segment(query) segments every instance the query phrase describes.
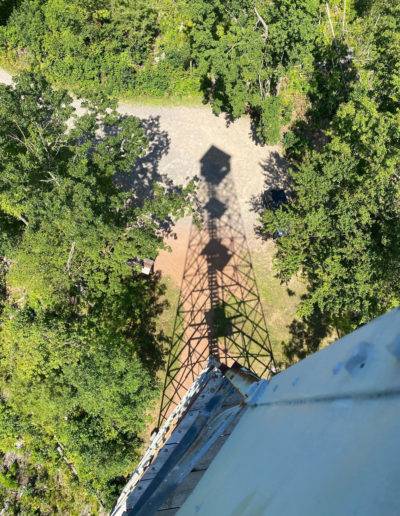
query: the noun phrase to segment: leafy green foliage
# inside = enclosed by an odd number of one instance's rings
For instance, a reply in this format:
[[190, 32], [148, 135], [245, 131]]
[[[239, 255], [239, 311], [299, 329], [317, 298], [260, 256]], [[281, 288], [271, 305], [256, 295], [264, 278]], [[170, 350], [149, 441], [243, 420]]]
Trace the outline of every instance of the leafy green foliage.
[[[263, 142], [274, 144], [280, 140], [283, 127], [290, 123], [293, 106], [307, 95], [313, 106], [312, 117], [317, 124], [333, 116], [340, 103], [348, 99], [349, 85], [355, 78], [353, 68], [344, 65], [348, 48], [341, 34], [332, 35], [326, 11], [327, 4], [318, 0], [278, 0], [268, 3], [251, 0], [208, 1], [204, 0], [161, 0], [156, 5], [140, 0], [107, 0], [82, 2], [61, 0], [23, 0], [12, 13], [0, 34], [0, 50], [3, 58], [32, 67], [38, 66], [54, 84], [67, 84], [72, 88], [98, 88], [116, 94], [127, 92], [134, 95], [179, 96], [198, 94], [200, 88], [216, 113], [225, 112], [234, 119], [248, 113], [252, 118], [258, 138]], [[328, 9], [337, 31], [342, 19], [343, 5], [333, 0]], [[352, 26], [354, 44], [363, 31], [355, 21]], [[346, 19], [353, 21], [355, 16], [352, 10], [347, 9]]]
[[9, 406], [22, 421], [27, 422], [61, 446], [81, 485], [91, 492], [96, 492], [102, 504], [109, 506], [114, 500], [121, 481], [132, 469], [152, 402], [158, 391], [157, 372], [162, 364], [164, 336], [157, 331], [155, 322], [163, 307], [161, 299], [163, 292], [157, 276], [145, 279], [129, 262], [136, 257], [154, 258], [163, 247], [162, 226], [171, 217], [180, 217], [187, 211], [192, 185], [169, 192], [158, 186], [144, 198], [133, 191], [121, 191], [114, 177], [132, 173], [136, 158], [144, 154], [148, 142], [138, 119], [131, 117], [120, 118], [114, 105], [99, 94], [93, 94], [86, 100], [78, 99], [84, 112], [79, 117], [72, 104], [72, 99], [65, 90], [54, 90], [41, 74], [23, 73], [12, 86], [0, 86], [0, 150], [2, 157], [0, 181], [0, 200], [2, 231], [8, 241], [4, 246], [4, 308], [1, 327], [0, 373], [3, 379], [2, 390]]
[[112, 91], [117, 91], [131, 83], [135, 74], [135, 67], [142, 64], [148, 49], [157, 34], [156, 13], [147, 2], [136, 0], [124, 2], [112, 2], [105, 0], [94, 2], [90, 0], [67, 2], [63, 0], [25, 0], [10, 18], [6, 44], [8, 48], [28, 49], [32, 56], [40, 61], [43, 69], [53, 81], [62, 83], [67, 77], [70, 84], [87, 85], [93, 81]]
[[223, 111], [236, 118], [248, 112], [252, 117], [260, 140], [274, 144], [280, 139], [281, 127], [291, 121], [292, 95], [304, 94], [313, 69], [315, 44], [320, 36], [320, 0], [277, 0], [269, 4], [247, 0], [236, 0], [209, 2], [205, 0], [161, 0], [156, 6], [142, 0], [103, 0], [99, 2], [71, 0], [24, 0], [11, 15], [4, 29], [0, 31], [0, 47], [2, 54], [12, 61], [29, 63], [40, 68], [52, 82], [77, 87], [101, 88], [111, 93], [128, 92], [141, 95], [162, 96], [180, 96], [196, 94], [202, 89], [206, 99], [210, 100], [216, 113]]
[[227, 2], [208, 2], [204, 0], [197, 0], [190, 3], [191, 23], [189, 27], [194, 59], [203, 77], [203, 89], [211, 100], [214, 109], [217, 113], [223, 110], [229, 112], [235, 119], [248, 111], [252, 114], [258, 128], [259, 137], [268, 143], [276, 143], [280, 138], [280, 127], [291, 120], [290, 99], [282, 95], [281, 91], [289, 94], [288, 80], [289, 72], [298, 66], [297, 75], [307, 75], [312, 69], [314, 41], [317, 33], [319, 4], [317, 0], [294, 1], [281, 0], [265, 5], [246, 0], [231, 0]]
[[[251, 0], [162, 0], [155, 5], [139, 0], [23, 0], [15, 2], [0, 1], [0, 51], [3, 58], [31, 69], [41, 68], [43, 75], [23, 74], [13, 87], [0, 86], [0, 146], [1, 356], [0, 451], [4, 465], [0, 472], [0, 496], [10, 504], [9, 511], [77, 514], [111, 504], [125, 475], [132, 470], [150, 406], [158, 388], [156, 373], [162, 361], [163, 335], [156, 331], [155, 318], [160, 314], [162, 289], [156, 277], [143, 279], [129, 261], [136, 257], [154, 258], [163, 247], [161, 226], [169, 215], [180, 217], [186, 210], [192, 186], [168, 193], [158, 186], [142, 200], [138, 192], [120, 190], [113, 178], [129, 174], [137, 158], [145, 152], [147, 141], [137, 119], [121, 118], [99, 91], [157, 96], [194, 94], [200, 89], [216, 113], [226, 112], [232, 120], [249, 113], [259, 140], [276, 144], [295, 113], [299, 116], [284, 137], [285, 154], [292, 161], [290, 204], [276, 213], [264, 213], [265, 233], [275, 233], [277, 220], [285, 231], [277, 240], [276, 268], [283, 282], [300, 273], [309, 286], [299, 311], [303, 319], [290, 325], [291, 341], [284, 346], [289, 363], [314, 351], [333, 327], [343, 334], [400, 302], [400, 198], [399, 176], [400, 160], [400, 9], [397, 1], [346, 3], [315, 0], [277, 0], [268, 3]], [[78, 117], [67, 91], [50, 87], [49, 82], [85, 91], [84, 114]], [[228, 331], [222, 307], [215, 323], [218, 332]]]
[[[101, 87], [102, 91], [117, 94], [127, 91], [139, 94], [162, 96], [166, 94], [183, 95], [198, 93], [198, 78], [189, 71], [190, 53], [188, 42], [177, 24], [183, 18], [179, 4], [171, 0], [164, 0], [159, 8], [143, 0], [103, 0], [96, 2], [89, 0], [82, 1], [48, 0], [23, 0], [9, 17], [6, 25], [0, 32], [0, 47], [4, 56], [13, 62], [24, 63], [31, 67], [39, 66], [41, 70], [51, 82], [61, 85], [67, 84], [74, 89]], [[160, 30], [165, 31], [160, 39]]]
[[283, 139], [283, 143], [286, 157], [295, 162], [299, 161], [303, 157], [307, 150], [311, 150], [312, 146], [310, 139], [307, 136], [302, 125], [304, 124], [297, 124], [299, 125], [286, 133]]
[[84, 488], [80, 486], [73, 472], [64, 459], [61, 447], [55, 440], [35, 426], [21, 418], [4, 400], [0, 400], [0, 454], [2, 464], [0, 474], [0, 504], [7, 510], [7, 514], [49, 514], [58, 512], [79, 515], [84, 507], [91, 514], [98, 514], [100, 506], [94, 495], [86, 493]]
[[274, 144], [280, 140], [281, 118], [281, 98], [278, 96], [272, 96], [264, 99], [262, 103], [262, 109], [258, 129], [258, 133], [261, 138], [269, 143]]
[[[347, 99], [339, 96], [335, 101], [339, 103], [332, 111], [336, 112], [327, 134], [329, 141], [323, 148], [308, 152], [305, 145], [299, 153], [298, 142], [288, 139], [289, 149], [299, 165], [291, 171], [295, 193], [294, 199], [288, 210], [282, 210], [278, 215], [285, 226], [290, 227], [290, 232], [278, 241], [277, 268], [282, 279], [286, 280], [298, 272], [303, 272], [310, 283], [310, 293], [302, 305], [301, 314], [309, 318], [316, 308], [329, 317], [342, 332], [362, 323], [398, 304], [400, 297], [399, 266], [400, 237], [400, 192], [399, 181], [400, 155], [399, 151], [400, 137], [399, 99], [397, 95], [398, 69], [395, 64], [400, 57], [397, 34], [399, 29], [398, 6], [396, 2], [388, 2], [383, 6], [376, 6], [370, 14], [375, 23], [372, 29], [370, 19], [365, 20], [366, 37], [355, 50], [355, 54], [362, 55], [368, 52], [374, 58], [359, 61], [358, 80], [346, 95]], [[273, 228], [273, 215], [266, 212], [264, 219], [267, 228]]]
[[22, 1], [16, 0], [0, 0], [0, 25], [5, 25], [14, 8], [18, 7], [21, 2]]

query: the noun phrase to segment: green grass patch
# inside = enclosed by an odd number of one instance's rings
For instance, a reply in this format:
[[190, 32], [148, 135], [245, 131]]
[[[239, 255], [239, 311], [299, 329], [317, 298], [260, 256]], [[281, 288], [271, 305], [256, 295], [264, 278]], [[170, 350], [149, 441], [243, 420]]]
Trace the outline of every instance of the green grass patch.
[[168, 353], [170, 350], [173, 331], [176, 317], [176, 313], [179, 301], [180, 291], [180, 287], [171, 277], [164, 275], [161, 280], [165, 287], [165, 293], [161, 302], [165, 302], [165, 306], [164, 310], [159, 316], [157, 320], [157, 329], [163, 332], [167, 340], [164, 351], [165, 351], [165, 367], [160, 369], [157, 374], [161, 387], [160, 394], [157, 399], [155, 399], [148, 413], [150, 423], [147, 428], [143, 436], [144, 442], [146, 445], [150, 438], [150, 433], [157, 422], [161, 407], [162, 397], [162, 390], [165, 380], [166, 368], [168, 361]]
[[136, 95], [129, 93], [125, 94], [125, 95], [118, 97], [119, 102], [123, 103], [127, 103], [131, 105], [144, 105], [155, 106], [174, 107], [178, 106], [199, 107], [204, 107], [203, 97], [201, 95], [197, 96], [166, 96], [160, 97], [156, 96]]
[[166, 289], [163, 301], [165, 301], [165, 309], [159, 317], [157, 323], [159, 330], [162, 330], [165, 335], [170, 338], [172, 336], [177, 308], [179, 300], [180, 290], [180, 286], [170, 277], [165, 274], [162, 278], [162, 282], [165, 286]]
[[256, 276], [259, 293], [264, 312], [274, 356], [277, 362], [285, 361], [286, 358], [283, 352], [283, 347], [282, 343], [290, 338], [289, 327], [293, 320], [297, 319], [296, 314], [297, 308], [301, 298], [306, 290], [305, 284], [298, 278], [293, 278], [288, 285], [282, 284], [280, 280], [276, 277], [276, 273], [273, 269], [272, 264], [273, 256], [275, 252], [275, 246], [273, 242], [269, 242], [266, 251], [252, 254], [253, 265]]

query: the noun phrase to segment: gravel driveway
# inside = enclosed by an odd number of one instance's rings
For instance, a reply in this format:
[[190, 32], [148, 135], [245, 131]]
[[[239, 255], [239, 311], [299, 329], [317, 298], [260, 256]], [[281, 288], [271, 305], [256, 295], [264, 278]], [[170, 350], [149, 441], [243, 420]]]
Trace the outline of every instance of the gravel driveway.
[[230, 169], [236, 190], [238, 204], [237, 208], [241, 213], [249, 246], [253, 249], [257, 249], [263, 244], [256, 237], [254, 229], [258, 216], [253, 207], [263, 190], [270, 185], [282, 184], [285, 166], [278, 147], [269, 147], [258, 145], [253, 141], [249, 118], [241, 118], [228, 126], [224, 116], [215, 116], [209, 106], [199, 107], [176, 107], [144, 106], [121, 103], [119, 109], [121, 113], [134, 115], [147, 122], [151, 132], [152, 128], [157, 139], [162, 141], [159, 158], [157, 174], [167, 177], [177, 184], [184, 183], [195, 177], [200, 177], [201, 160], [211, 148], [217, 149], [230, 157]]
[[[144, 165], [151, 169], [149, 176], [151, 180], [169, 179], [176, 184], [182, 184], [195, 177], [200, 175], [201, 159], [212, 147], [220, 150], [230, 156], [230, 165], [232, 177], [236, 188], [238, 207], [241, 213], [250, 249], [258, 249], [263, 244], [255, 235], [254, 228], [258, 216], [252, 208], [259, 198], [262, 191], [270, 185], [281, 184], [285, 167], [278, 148], [258, 145], [253, 141], [251, 128], [249, 119], [244, 117], [228, 125], [223, 115], [215, 117], [209, 106], [191, 107], [170, 107], [134, 105], [122, 102], [119, 107], [121, 114], [135, 115], [144, 121], [151, 140], [151, 156]], [[11, 84], [11, 75], [4, 70], [0, 69], [0, 82]]]

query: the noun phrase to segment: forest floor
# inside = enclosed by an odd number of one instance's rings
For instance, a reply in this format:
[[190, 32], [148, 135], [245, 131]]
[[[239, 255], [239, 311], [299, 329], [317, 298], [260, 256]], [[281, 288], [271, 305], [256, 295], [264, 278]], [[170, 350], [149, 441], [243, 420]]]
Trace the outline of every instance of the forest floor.
[[[199, 230], [192, 225], [191, 217], [181, 218], [165, 241], [173, 252], [161, 251], [155, 263], [155, 271], [159, 271], [167, 289], [166, 296], [169, 306], [160, 319], [160, 326], [171, 340], [173, 358], [169, 365], [169, 379], [166, 383], [169, 403], [161, 402], [164, 417], [170, 410], [205, 364], [213, 323], [209, 316], [216, 296], [221, 297], [226, 320], [230, 325], [237, 316], [239, 306], [250, 305], [250, 295], [253, 315], [246, 315], [241, 327], [246, 334], [251, 334], [249, 347], [256, 353], [258, 344], [254, 335], [254, 328], [259, 327], [260, 317], [264, 320], [262, 334], [258, 334], [258, 341], [270, 339], [273, 352], [278, 361], [283, 359], [281, 342], [289, 337], [289, 325], [295, 318], [296, 307], [305, 287], [296, 278], [287, 286], [280, 284], [273, 271], [272, 262], [275, 246], [272, 240], [261, 237], [258, 231], [262, 192], [269, 188], [284, 188], [288, 185], [287, 166], [279, 147], [264, 147], [255, 141], [249, 118], [244, 117], [231, 123], [223, 115], [215, 116], [209, 106], [180, 106], [140, 105], [127, 101], [118, 103], [121, 115], [134, 115], [140, 118], [150, 140], [149, 150], [146, 157], [140, 160], [131, 177], [123, 180], [128, 189], [131, 181], [140, 186], [144, 197], [155, 182], [172, 187], [194, 180], [198, 183], [199, 208], [205, 210], [203, 229]], [[0, 82], [11, 83], [11, 76], [5, 71], [0, 69]], [[211, 282], [210, 267], [216, 275]], [[173, 384], [172, 377], [179, 375], [179, 380]]]

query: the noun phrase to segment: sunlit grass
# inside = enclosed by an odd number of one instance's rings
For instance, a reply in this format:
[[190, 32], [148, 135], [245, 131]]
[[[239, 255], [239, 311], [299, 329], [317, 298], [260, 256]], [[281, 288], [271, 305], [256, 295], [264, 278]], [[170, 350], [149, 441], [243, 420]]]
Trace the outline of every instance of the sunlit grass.
[[305, 293], [306, 289], [304, 282], [299, 278], [293, 278], [288, 285], [282, 284], [280, 280], [276, 277], [276, 272], [273, 268], [273, 256], [275, 252], [275, 244], [271, 241], [265, 247], [267, 248], [263, 252], [253, 253], [252, 257], [253, 265], [256, 276], [259, 293], [264, 312], [274, 356], [277, 362], [284, 360], [282, 342], [289, 339], [289, 325], [296, 317], [296, 312], [301, 296]]
[[122, 96], [118, 100], [122, 103], [126, 103], [132, 105], [143, 105], [152, 106], [173, 107], [178, 106], [199, 107], [204, 107], [203, 98], [201, 95], [195, 96], [166, 96], [162, 97], [142, 95], [137, 95], [128, 92]]

